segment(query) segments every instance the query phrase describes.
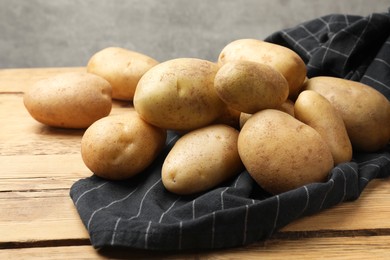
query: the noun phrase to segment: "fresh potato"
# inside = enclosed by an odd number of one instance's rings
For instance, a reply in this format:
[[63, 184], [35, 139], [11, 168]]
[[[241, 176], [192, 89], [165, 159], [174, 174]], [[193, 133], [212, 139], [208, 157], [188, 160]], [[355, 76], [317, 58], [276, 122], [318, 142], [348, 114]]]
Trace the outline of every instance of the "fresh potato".
[[[290, 101], [292, 100], [287, 99], [284, 103], [277, 107], [275, 109], [279, 110], [288, 114], [294, 117], [294, 102]], [[239, 118], [239, 128], [241, 129], [245, 123], [252, 115], [253, 114], [241, 112]]]
[[228, 62], [236, 60], [247, 60], [257, 62], [271, 66], [282, 74], [289, 84], [289, 98], [295, 100], [299, 93], [307, 73], [306, 66], [304, 62], [299, 55], [292, 50], [279, 45], [254, 39], [239, 39], [228, 44], [223, 48], [218, 58], [218, 62], [220, 66]]
[[373, 88], [359, 82], [339, 78], [322, 76], [310, 78], [304, 85], [304, 90], [313, 90], [324, 96], [337, 110], [341, 115], [343, 119], [351, 142], [354, 150], [366, 152], [374, 152], [384, 147], [389, 143], [390, 137], [390, 103], [385, 96]]
[[212, 125], [200, 129], [194, 130], [181, 137], [175, 144], [167, 156], [162, 167], [162, 181], [167, 190], [177, 194], [192, 194], [205, 191], [212, 188], [234, 176], [241, 172], [243, 168], [237, 149], [238, 130], [225, 125]]
[[220, 98], [229, 106], [236, 110], [247, 113], [254, 113], [263, 109], [270, 108], [276, 108], [286, 101], [289, 93], [289, 87], [287, 82], [283, 75], [271, 67], [267, 65], [255, 62], [244, 60], [238, 60], [225, 63], [218, 71], [215, 77], [214, 86]]
[[286, 113], [278, 110], [270, 109], [266, 109], [252, 115], [243, 126], [240, 132], [238, 140], [238, 150], [240, 157], [248, 172], [261, 187], [271, 193], [276, 194], [291, 190], [313, 182], [322, 182], [326, 180], [329, 172], [334, 166], [333, 158], [328, 146], [319, 133], [311, 127], [303, 123]]
[[224, 124], [235, 128], [236, 129], [240, 129], [240, 124], [239, 126], [241, 112], [232, 108], [228, 106], [227, 105], [221, 114], [212, 124]]
[[25, 107], [34, 119], [44, 124], [55, 127], [70, 128], [86, 128], [99, 119], [106, 116], [110, 113], [112, 107], [111, 92], [112, 90], [110, 84], [104, 79], [96, 75], [84, 72], [69, 72], [50, 77], [39, 81], [32, 85], [25, 93], [23, 99]]
[[109, 116], [98, 120], [87, 129], [82, 138], [81, 145], [81, 152], [82, 158], [87, 167], [95, 174], [100, 177], [112, 180], [120, 180], [132, 177], [140, 173], [153, 162], [164, 146], [167, 134], [165, 130], [160, 129], [147, 123], [139, 117], [139, 116], [134, 110], [126, 113]]
[[108, 47], [94, 54], [87, 63], [87, 72], [93, 73], [102, 77], [109, 81], [112, 87], [112, 96], [114, 99], [125, 100], [133, 100], [135, 90], [138, 82], [143, 74], [158, 63], [155, 59], [140, 53], [117, 47]]
[[301, 92], [296, 101], [294, 106], [295, 112], [295, 117], [302, 122], [312, 127], [322, 136], [329, 146], [332, 153], [335, 165], [345, 162], [349, 162], [352, 158], [352, 146], [347, 133], [345, 125], [341, 116], [339, 113], [327, 99], [315, 91], [310, 90], [306, 90]]
[[138, 84], [135, 94], [133, 103], [136, 110], [141, 116], [146, 121], [161, 128], [176, 130], [192, 130], [209, 124], [218, 118], [225, 108], [225, 104], [218, 96], [214, 88], [214, 78], [219, 68], [217, 64], [204, 60], [192, 58], [178, 58], [161, 63], [149, 70], [141, 79]]

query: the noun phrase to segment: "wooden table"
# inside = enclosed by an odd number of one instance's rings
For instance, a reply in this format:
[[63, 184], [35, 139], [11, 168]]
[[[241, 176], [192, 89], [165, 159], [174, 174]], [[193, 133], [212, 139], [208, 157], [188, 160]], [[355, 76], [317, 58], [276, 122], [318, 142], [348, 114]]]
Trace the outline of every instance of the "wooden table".
[[[61, 259], [154, 258], [177, 259], [181, 258], [222, 259], [272, 259], [276, 258], [301, 259], [335, 258], [346, 259], [390, 259], [390, 179], [378, 179], [371, 182], [357, 201], [344, 203], [315, 215], [295, 221], [278, 232], [271, 239], [244, 247], [214, 251], [166, 252], [152, 252], [137, 250], [95, 250], [90, 244], [89, 237], [69, 196], [69, 189], [74, 182], [92, 174], [83, 163], [80, 153], [80, 142], [83, 131], [50, 128], [37, 122], [30, 117], [22, 102], [23, 92], [34, 82], [42, 78], [62, 72], [84, 70], [85, 68], [44, 68], [40, 69], [0, 69], [0, 229], [0, 259]], [[129, 104], [115, 103], [112, 113], [118, 113], [129, 108]]]

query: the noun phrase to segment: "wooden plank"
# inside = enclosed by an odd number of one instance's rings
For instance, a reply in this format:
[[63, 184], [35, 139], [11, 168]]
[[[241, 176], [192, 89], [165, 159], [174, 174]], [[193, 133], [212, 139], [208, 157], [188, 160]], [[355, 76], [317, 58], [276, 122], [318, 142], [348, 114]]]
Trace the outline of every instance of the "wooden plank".
[[289, 224], [289, 225], [282, 229], [282, 231], [301, 231], [324, 230], [348, 230], [371, 229], [381, 228], [390, 229], [390, 221], [388, 220], [390, 216], [390, 179], [377, 179], [372, 181], [361, 194], [360, 198], [352, 202], [345, 202], [335, 207], [323, 211], [317, 214], [299, 219]]
[[9, 92], [24, 92], [32, 84], [41, 79], [61, 73], [71, 72], [76, 71], [86, 71], [86, 67], [69, 67], [63, 68], [40, 68], [18, 69], [0, 69], [0, 93]]
[[285, 240], [273, 239], [244, 247], [218, 250], [208, 250], [193, 252], [174, 252], [148, 251], [129, 249], [109, 249], [97, 250], [90, 246], [85, 245], [77, 246], [69, 246], [26, 248], [0, 250], [0, 259], [62, 259], [65, 257], [68, 259], [168, 259], [172, 260], [179, 259], [249, 259], [309, 259], [389, 259], [390, 255], [390, 236], [377, 236], [375, 237], [348, 237], [326, 238], [318, 238], [295, 240]]
[[[54, 240], [79, 239], [88, 239], [88, 235], [69, 196], [69, 189], [63, 189], [61, 190], [48, 190], [21, 192], [0, 192], [0, 207], [2, 210], [0, 216], [0, 234], [10, 234], [6, 236], [0, 236], [0, 244], [8, 241], [17, 242]], [[290, 236], [297, 237], [313, 236], [306, 233], [324, 230], [329, 231], [324, 235], [328, 236], [333, 231], [353, 231], [359, 233], [359, 230], [373, 230], [379, 228], [383, 230], [386, 234], [390, 235], [390, 222], [388, 221], [390, 202], [390, 181], [375, 180], [370, 184], [362, 195], [360, 199], [354, 202], [344, 203], [333, 208], [312, 216], [304, 218], [292, 223], [281, 230], [281, 233], [294, 233]], [[321, 232], [317, 234], [321, 237]], [[378, 214], [374, 214], [377, 210]]]
[[8, 234], [0, 236], [0, 246], [5, 243], [16, 243], [25, 242], [34, 243], [38, 241], [58, 240], [71, 239], [88, 239], [89, 237], [86, 230], [79, 217], [75, 207], [69, 196], [69, 189], [61, 190], [46, 190], [31, 192], [0, 192], [0, 206], [1, 210], [0, 219], [0, 234]]

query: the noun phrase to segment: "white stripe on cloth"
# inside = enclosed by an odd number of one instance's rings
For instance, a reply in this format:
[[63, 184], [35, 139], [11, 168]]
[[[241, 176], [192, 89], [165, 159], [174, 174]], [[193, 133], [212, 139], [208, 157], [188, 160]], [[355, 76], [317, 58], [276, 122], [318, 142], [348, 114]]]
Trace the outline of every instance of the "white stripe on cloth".
[[362, 77], [370, 80], [384, 87], [385, 87], [385, 88], [390, 90], [390, 86], [388, 86], [382, 82], [371, 77], [366, 75], [365, 75]]
[[329, 188], [325, 194], [325, 195], [320, 205], [319, 211], [320, 210], [324, 209], [323, 208], [323, 205], [330, 191], [333, 189], [334, 185], [334, 181], [335, 180], [331, 179], [329, 181], [331, 184], [330, 188]]
[[90, 225], [92, 220], [95, 215], [95, 214], [104, 209], [106, 209], [113, 205], [117, 203], [125, 200], [129, 198], [137, 189], [138, 188], [136, 188], [124, 197], [120, 199], [110, 202], [109, 204], [98, 209], [93, 212], [90, 217], [88, 221], [87, 227], [88, 231], [90, 229]]
[[177, 201], [179, 201], [181, 197], [180, 197], [176, 199], [167, 210], [162, 213], [159, 220], [159, 223], [161, 223], [164, 216], [173, 208]]
[[[140, 216], [141, 211], [144, 200], [149, 192], [161, 181], [161, 178], [151, 186], [146, 192], [142, 198], [140, 203], [137, 215], [131, 217], [125, 220], [127, 220], [128, 221]], [[116, 223], [115, 227], [114, 227], [112, 239], [111, 241], [112, 245], [114, 244], [116, 232], [120, 222], [121, 218], [119, 218]], [[129, 198], [130, 196], [135, 190], [128, 196]]]
[[81, 198], [90, 192], [94, 190], [96, 190], [102, 187], [108, 183], [109, 182], [103, 182], [105, 183], [98, 185], [100, 186], [94, 187], [88, 190], [83, 192], [76, 201], [75, 203], [76, 207], [78, 203]]

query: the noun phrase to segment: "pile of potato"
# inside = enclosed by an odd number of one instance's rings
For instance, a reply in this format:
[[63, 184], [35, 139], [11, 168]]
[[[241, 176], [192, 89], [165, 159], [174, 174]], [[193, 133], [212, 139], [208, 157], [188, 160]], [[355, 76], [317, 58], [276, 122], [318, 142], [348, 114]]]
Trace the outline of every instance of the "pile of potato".
[[[87, 65], [87, 72], [64, 74], [37, 83], [25, 93], [24, 102], [27, 109], [36, 120], [52, 126], [75, 128], [87, 128], [81, 141], [81, 153], [86, 166], [97, 175], [107, 179], [118, 180], [129, 178], [142, 172], [154, 161], [165, 145], [168, 130], [176, 131], [182, 135], [165, 158], [161, 171], [162, 181], [167, 190], [179, 194], [192, 194], [208, 190], [229, 179], [246, 169], [256, 182], [268, 192], [276, 194], [300, 187], [309, 183], [325, 181], [331, 169], [336, 165], [351, 160], [353, 151], [373, 152], [384, 148], [390, 141], [390, 101], [373, 88], [357, 82], [331, 77], [306, 78], [306, 66], [300, 57], [290, 49], [275, 44], [253, 39], [240, 39], [230, 43], [222, 49], [217, 62], [193, 58], [177, 58], [160, 63], [145, 55], [121, 48], [106, 48], [93, 55]], [[111, 108], [111, 98], [133, 101], [134, 109], [119, 115], [109, 115]]]

